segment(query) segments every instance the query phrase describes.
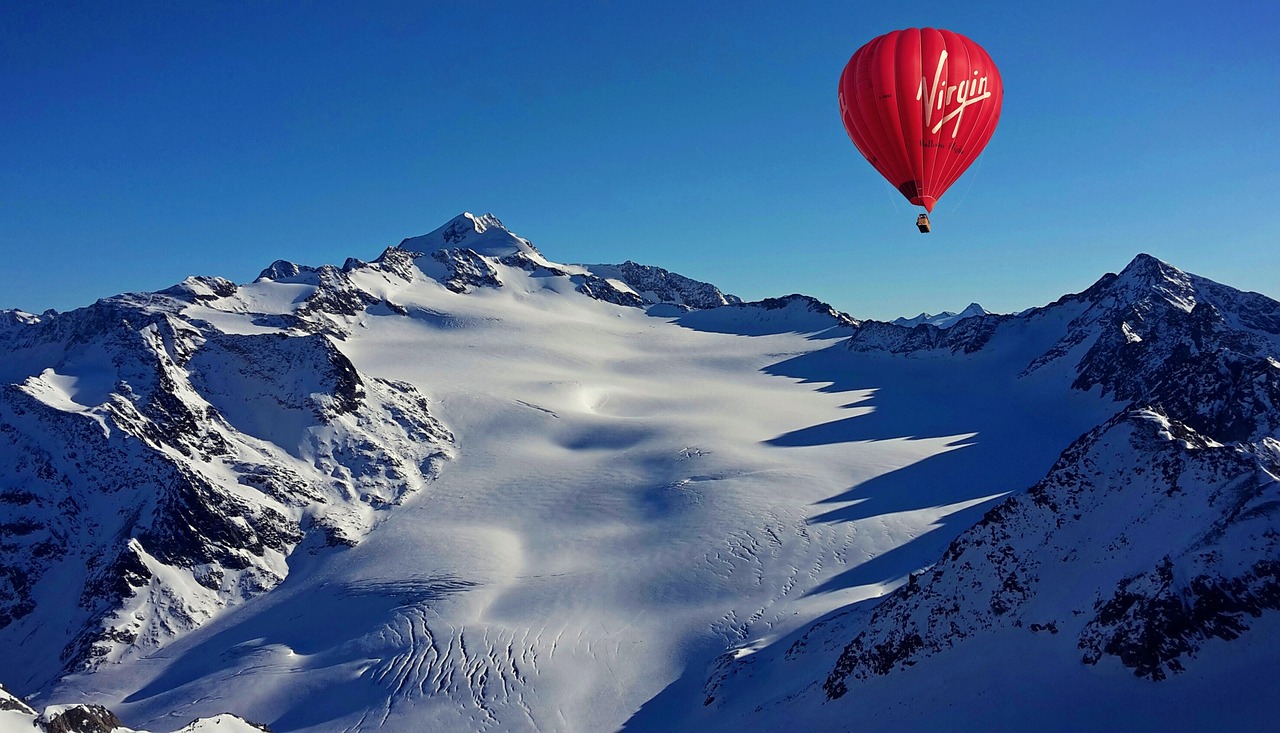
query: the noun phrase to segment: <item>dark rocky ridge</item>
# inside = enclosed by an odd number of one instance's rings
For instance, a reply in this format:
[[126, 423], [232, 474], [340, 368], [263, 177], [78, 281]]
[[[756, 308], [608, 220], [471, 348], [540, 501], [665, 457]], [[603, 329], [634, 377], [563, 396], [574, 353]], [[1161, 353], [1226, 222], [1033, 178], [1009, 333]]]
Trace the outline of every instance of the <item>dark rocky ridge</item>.
[[609, 267], [617, 269], [621, 276], [621, 280], [638, 293], [651, 293], [658, 302], [682, 305], [691, 309], [705, 309], [741, 303], [741, 299], [736, 296], [723, 293], [720, 289], [708, 283], [698, 281], [658, 267], [638, 264], [629, 260], [619, 265]]
[[36, 722], [48, 733], [108, 733], [124, 726], [121, 720], [111, 711], [99, 705], [76, 705], [50, 716], [42, 716]]

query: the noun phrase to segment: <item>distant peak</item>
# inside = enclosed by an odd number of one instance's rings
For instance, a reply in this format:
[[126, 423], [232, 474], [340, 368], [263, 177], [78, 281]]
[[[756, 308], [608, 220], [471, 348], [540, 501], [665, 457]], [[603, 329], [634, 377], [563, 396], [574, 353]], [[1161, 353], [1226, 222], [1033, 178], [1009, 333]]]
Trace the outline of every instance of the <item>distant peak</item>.
[[972, 302], [960, 312], [943, 311], [937, 314], [932, 314], [924, 312], [913, 318], [900, 317], [890, 322], [896, 325], [911, 328], [924, 324], [935, 326], [939, 328], [947, 328], [963, 319], [975, 316], [991, 315], [992, 314], [976, 302]]
[[490, 228], [499, 228], [505, 230], [507, 229], [498, 218], [491, 213], [486, 213], [478, 217], [469, 212], [464, 212], [454, 220], [466, 219], [471, 221], [476, 231], [481, 233]]
[[1194, 289], [1190, 275], [1164, 261], [1150, 255], [1137, 255], [1116, 277], [1116, 284], [1123, 288], [1136, 288], [1141, 291], [1155, 288], [1164, 292], [1171, 289], [1184, 297]]
[[258, 281], [265, 280], [280, 281], [298, 277], [304, 273], [315, 272], [315, 268], [303, 265], [299, 265], [289, 261], [281, 259], [274, 262], [262, 271], [257, 278]]
[[509, 231], [498, 218], [490, 213], [478, 216], [468, 212], [463, 212], [428, 234], [403, 240], [398, 248], [427, 254], [442, 249], [466, 247], [481, 254], [501, 256], [518, 252], [537, 255], [537, 250], [528, 241]]
[[169, 288], [157, 292], [161, 294], [168, 295], [187, 302], [206, 302], [233, 295], [237, 292], [238, 288], [235, 284], [221, 277], [199, 276], [192, 276], [185, 279], [180, 283]]
[[[40, 322], [42, 317], [16, 309], [11, 310], [0, 310], [0, 327], [8, 325], [33, 325]], [[45, 316], [56, 315], [56, 311], [49, 310], [45, 312]]]
[[1120, 272], [1119, 277], [1122, 281], [1158, 282], [1164, 280], [1181, 281], [1186, 279], [1186, 273], [1179, 269], [1149, 254], [1140, 253]]
[[498, 218], [490, 213], [477, 216], [469, 212], [463, 212], [427, 236], [438, 234], [447, 243], [461, 243], [475, 235], [483, 234], [492, 230], [498, 230], [511, 234]]
[[1135, 300], [1155, 296], [1167, 301], [1184, 310], [1190, 310], [1198, 299], [1192, 277], [1187, 273], [1148, 254], [1138, 254], [1114, 279], [1110, 285], [1110, 290], [1123, 300]]

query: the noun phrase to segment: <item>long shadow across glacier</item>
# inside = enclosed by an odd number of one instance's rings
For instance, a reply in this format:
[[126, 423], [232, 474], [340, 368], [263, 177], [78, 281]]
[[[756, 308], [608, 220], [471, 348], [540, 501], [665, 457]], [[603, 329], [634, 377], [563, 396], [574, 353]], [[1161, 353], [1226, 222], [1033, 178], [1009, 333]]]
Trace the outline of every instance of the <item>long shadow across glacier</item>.
[[936, 559], [959, 532], [975, 523], [999, 496], [1024, 491], [1046, 474], [1059, 455], [1074, 439], [1115, 411], [1110, 403], [1070, 388], [1070, 376], [1060, 368], [1018, 379], [1033, 354], [1019, 348], [966, 355], [945, 353], [916, 356], [850, 352], [843, 343], [768, 366], [767, 373], [826, 385], [819, 388], [823, 392], [862, 392], [870, 395], [845, 407], [870, 408], [869, 412], [785, 433], [767, 442], [783, 448], [849, 443], [850, 448], [882, 441], [947, 440], [947, 450], [855, 484], [820, 503], [834, 506], [810, 521], [840, 523], [958, 505], [964, 506], [937, 521], [933, 530], [855, 566], [819, 586], [814, 593], [896, 580]]
[[[846, 341], [768, 366], [765, 373], [799, 380], [827, 393], [859, 392], [862, 397], [847, 404], [846, 408], [872, 408], [846, 418], [794, 430], [766, 442], [784, 449], [846, 444], [850, 450], [882, 441], [945, 440], [951, 449], [851, 485], [848, 489], [819, 503], [832, 507], [810, 522], [840, 523], [976, 502], [935, 521], [934, 529], [851, 567], [810, 590], [811, 594], [895, 581], [937, 559], [951, 541], [1004, 495], [1024, 491], [1046, 474], [1062, 451], [1078, 436], [1114, 413], [1118, 406], [1095, 395], [1070, 389], [1075, 370], [1066, 362], [1019, 379], [1030, 360], [1044, 352], [1059, 334], [1044, 333], [1033, 339], [1009, 339], [974, 354], [932, 353], [912, 356], [849, 351]], [[706, 639], [695, 642], [684, 674], [643, 705], [622, 728], [629, 733], [698, 729], [712, 718], [702, 717], [709, 661], [725, 651], [721, 641]], [[856, 614], [874, 606], [880, 599], [868, 598], [830, 613], [826, 618]], [[785, 647], [815, 625], [809, 623], [776, 643]]]

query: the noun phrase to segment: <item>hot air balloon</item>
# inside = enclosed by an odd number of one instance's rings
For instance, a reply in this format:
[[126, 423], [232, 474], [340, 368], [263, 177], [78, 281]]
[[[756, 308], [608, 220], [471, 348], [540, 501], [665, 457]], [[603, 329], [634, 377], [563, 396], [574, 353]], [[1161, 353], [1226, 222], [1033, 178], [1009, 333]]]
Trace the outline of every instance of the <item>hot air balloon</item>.
[[839, 82], [839, 105], [845, 129], [859, 151], [911, 204], [925, 207], [916, 222], [922, 234], [930, 231], [929, 215], [937, 201], [982, 152], [996, 127], [1004, 94], [999, 74], [988, 54], [972, 40], [951, 31], [929, 28], [912, 28], [883, 34], [857, 49], [844, 69]]

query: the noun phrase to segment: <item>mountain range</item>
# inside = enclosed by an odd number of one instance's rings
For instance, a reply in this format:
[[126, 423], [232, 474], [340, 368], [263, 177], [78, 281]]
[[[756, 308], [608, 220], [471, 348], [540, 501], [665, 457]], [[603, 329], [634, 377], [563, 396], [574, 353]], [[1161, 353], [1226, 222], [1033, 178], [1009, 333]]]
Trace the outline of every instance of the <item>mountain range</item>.
[[1280, 482], [1280, 303], [1187, 273], [1145, 254], [1079, 292], [1012, 316], [969, 309], [888, 323], [857, 319], [803, 294], [749, 302], [656, 266], [557, 264], [492, 216], [466, 214], [365, 261], [315, 267], [277, 260], [250, 284], [197, 276], [160, 292], [119, 295], [67, 313], [0, 311], [0, 649], [0, 732], [96, 705], [135, 730], [196, 730], [228, 712], [277, 730], [829, 730], [1018, 729], [1266, 727], [1276, 686]]

